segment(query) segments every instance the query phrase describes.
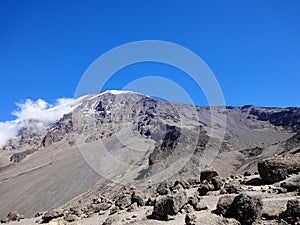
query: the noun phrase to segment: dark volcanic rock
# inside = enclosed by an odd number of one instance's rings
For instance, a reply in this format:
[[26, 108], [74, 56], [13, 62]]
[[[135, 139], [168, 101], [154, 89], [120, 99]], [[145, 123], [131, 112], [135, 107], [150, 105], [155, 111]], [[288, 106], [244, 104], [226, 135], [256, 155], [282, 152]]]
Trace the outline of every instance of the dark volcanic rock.
[[65, 216], [64, 219], [65, 220], [68, 222], [73, 222], [79, 220], [79, 217], [73, 214], [69, 214]]
[[254, 186], [259, 186], [264, 184], [263, 180], [260, 178], [257, 177], [253, 178], [242, 183], [244, 184]]
[[120, 212], [120, 208], [117, 206], [114, 207], [110, 209], [110, 214], [108, 215], [112, 215], [118, 212], [119, 210]]
[[156, 219], [163, 220], [168, 220], [168, 216], [171, 215], [176, 215], [186, 203], [187, 201], [187, 193], [184, 191], [178, 191], [176, 192], [166, 196], [162, 196], [157, 199], [153, 210], [152, 217]]
[[82, 215], [83, 215], [83, 213], [80, 207], [72, 207], [71, 209], [70, 207], [70, 212], [75, 215], [79, 217]]
[[255, 147], [255, 148], [246, 149], [239, 151], [246, 157], [254, 157], [259, 155], [263, 152], [263, 148], [259, 147]]
[[256, 221], [260, 219], [262, 214], [262, 203], [261, 199], [243, 194], [239, 194], [241, 195], [236, 196], [233, 201], [228, 210], [225, 216], [230, 218], [234, 218], [238, 220], [242, 225], [249, 225]]
[[145, 205], [148, 206], [154, 206], [156, 202], [156, 199], [152, 197], [149, 197], [146, 202]]
[[138, 206], [144, 206], [145, 204], [144, 197], [143, 193], [142, 193], [138, 191], [134, 191], [132, 195], [131, 201], [133, 202], [131, 203], [137, 203]]
[[170, 192], [170, 188], [172, 185], [173, 184], [169, 181], [165, 181], [161, 183], [160, 183], [156, 190], [157, 193], [161, 195], [165, 195], [169, 193]]
[[201, 171], [200, 176], [200, 181], [205, 181], [203, 180], [211, 181], [212, 179], [213, 178], [217, 176], [218, 176], [218, 175], [217, 171], [213, 168], [212, 167], [209, 167], [205, 168], [205, 169]]
[[121, 209], [124, 209], [130, 205], [131, 205], [131, 196], [128, 194], [124, 194], [126, 193], [122, 194], [116, 197], [115, 204], [117, 206]]
[[7, 217], [9, 217], [7, 218], [11, 221], [19, 221], [20, 219], [19, 220], [20, 216], [16, 211], [12, 211], [14, 212], [10, 212]]
[[212, 185], [213, 184], [215, 192], [216, 190], [220, 190], [222, 188], [223, 184], [223, 182], [221, 178], [219, 177], [214, 177], [211, 181]]
[[242, 189], [241, 190], [241, 186], [239, 182], [235, 181], [232, 181], [224, 185], [224, 189], [222, 189], [226, 192], [224, 193], [232, 194], [236, 194], [240, 193]]
[[131, 204], [127, 209], [128, 212], [132, 212], [136, 210], [138, 207], [137, 203], [135, 202]]
[[185, 219], [185, 224], [188, 225], [196, 225], [196, 216], [192, 214], [186, 214]]
[[212, 184], [211, 184], [207, 181], [206, 180], [202, 182], [201, 183], [198, 189], [199, 195], [202, 196], [206, 195], [208, 192], [214, 189]]
[[64, 215], [63, 210], [59, 209], [55, 209], [50, 211], [49, 211], [45, 213], [42, 217], [42, 221], [43, 223], [47, 223], [53, 219], [55, 219], [63, 216]]
[[223, 185], [223, 182], [221, 178], [219, 177], [213, 177], [210, 179], [209, 177], [209, 181], [206, 179], [202, 181], [201, 182], [198, 189], [199, 195], [202, 196], [206, 195], [209, 191], [215, 191], [220, 190]]
[[229, 196], [231, 195], [225, 196], [227, 195], [220, 197], [217, 204], [216, 210], [214, 212], [219, 215], [226, 216], [228, 210], [234, 199], [234, 196]]
[[246, 177], [247, 176], [251, 176], [252, 175], [251, 172], [247, 171], [245, 171], [244, 176]]
[[196, 195], [194, 196], [192, 196], [188, 198], [188, 203], [192, 208], [193, 206], [193, 210], [197, 211], [206, 210], [208, 207], [200, 203], [200, 196]]
[[289, 200], [287, 203], [287, 207], [286, 211], [282, 213], [281, 217], [285, 220], [291, 224], [300, 224], [300, 199], [296, 199], [294, 200]]
[[190, 189], [191, 187], [190, 183], [188, 181], [180, 180], [182, 181], [177, 181], [175, 182], [173, 187], [171, 188], [174, 188], [174, 186], [176, 190], [176, 187], [178, 185], [179, 185], [183, 187], [185, 189]]
[[13, 212], [8, 213], [8, 215], [0, 221], [2, 222], [0, 223], [7, 223], [13, 221], [21, 221], [19, 220], [24, 219], [24, 216], [19, 214], [15, 211], [11, 211]]
[[300, 190], [300, 175], [295, 175], [293, 176], [288, 178], [280, 183], [280, 185], [281, 187], [286, 189], [288, 192], [292, 192], [295, 191]]
[[258, 165], [258, 170], [261, 177], [266, 183], [273, 183], [281, 181], [287, 178], [289, 174], [297, 174], [300, 170], [300, 154], [293, 154], [295, 155], [278, 156], [274, 156], [272, 157], [259, 162]]

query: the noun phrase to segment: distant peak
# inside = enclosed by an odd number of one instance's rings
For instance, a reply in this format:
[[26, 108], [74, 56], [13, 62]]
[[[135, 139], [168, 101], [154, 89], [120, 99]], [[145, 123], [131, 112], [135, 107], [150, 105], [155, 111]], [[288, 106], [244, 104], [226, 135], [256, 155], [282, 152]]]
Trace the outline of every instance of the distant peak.
[[107, 94], [107, 93], [115, 95], [124, 94], [136, 94], [143, 95], [143, 94], [131, 91], [123, 90], [106, 90], [108, 91], [101, 92], [101, 96], [103, 94]]

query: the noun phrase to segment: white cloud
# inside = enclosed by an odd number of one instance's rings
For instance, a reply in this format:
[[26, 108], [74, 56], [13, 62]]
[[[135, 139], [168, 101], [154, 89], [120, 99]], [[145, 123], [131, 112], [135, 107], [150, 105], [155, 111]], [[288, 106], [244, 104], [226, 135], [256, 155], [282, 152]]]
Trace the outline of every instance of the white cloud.
[[3, 122], [0, 122], [0, 147], [3, 147], [7, 142], [9, 140], [15, 137], [20, 129], [25, 126], [32, 126], [36, 128], [44, 128], [48, 124], [57, 120], [61, 118], [63, 115], [72, 111], [73, 104], [74, 100], [66, 98], [57, 99], [54, 105], [50, 104], [45, 101], [41, 99], [34, 101], [28, 99], [23, 103], [17, 103], [17, 110], [13, 111], [12, 115], [16, 116], [15, 120]]

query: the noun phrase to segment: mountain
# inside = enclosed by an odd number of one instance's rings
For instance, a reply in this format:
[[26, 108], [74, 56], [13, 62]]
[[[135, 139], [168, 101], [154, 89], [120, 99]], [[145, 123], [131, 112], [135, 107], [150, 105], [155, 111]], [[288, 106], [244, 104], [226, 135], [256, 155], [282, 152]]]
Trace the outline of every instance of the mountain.
[[67, 204], [70, 204], [83, 194], [87, 198], [97, 191], [102, 195], [109, 195], [123, 186], [134, 185], [145, 191], [148, 186], [155, 186], [166, 179], [174, 181], [186, 177], [198, 177], [201, 171], [208, 165], [213, 166], [221, 176], [226, 176], [242, 174], [246, 171], [253, 173], [257, 171], [257, 162], [274, 155], [299, 152], [300, 146], [300, 108], [269, 108], [246, 105], [242, 107], [225, 107], [221, 106], [205, 107], [169, 102], [149, 97], [138, 93], [126, 91], [107, 91], [99, 93], [88, 95], [75, 99], [72, 108], [72, 112], [65, 114], [57, 121], [44, 125], [43, 129], [35, 129], [40, 121], [28, 120], [20, 130], [15, 138], [8, 141], [0, 150], [0, 195], [1, 201], [6, 203], [0, 205], [0, 218], [4, 217], [9, 212], [15, 210], [29, 217], [40, 211], [44, 211]]

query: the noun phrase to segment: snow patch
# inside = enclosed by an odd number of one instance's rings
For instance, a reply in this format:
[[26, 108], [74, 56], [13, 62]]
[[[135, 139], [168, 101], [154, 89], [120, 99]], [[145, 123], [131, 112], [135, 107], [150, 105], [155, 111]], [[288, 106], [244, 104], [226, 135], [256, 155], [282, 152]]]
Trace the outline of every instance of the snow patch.
[[87, 100], [92, 100], [102, 95], [109, 94], [117, 95], [124, 94], [133, 94], [144, 95], [142, 94], [137, 92], [122, 90], [108, 90], [103, 92], [102, 92], [98, 94], [92, 96]]
[[141, 94], [139, 93], [130, 91], [118, 90], [109, 90], [102, 93], [104, 94], [109, 93], [114, 95], [127, 94]]

